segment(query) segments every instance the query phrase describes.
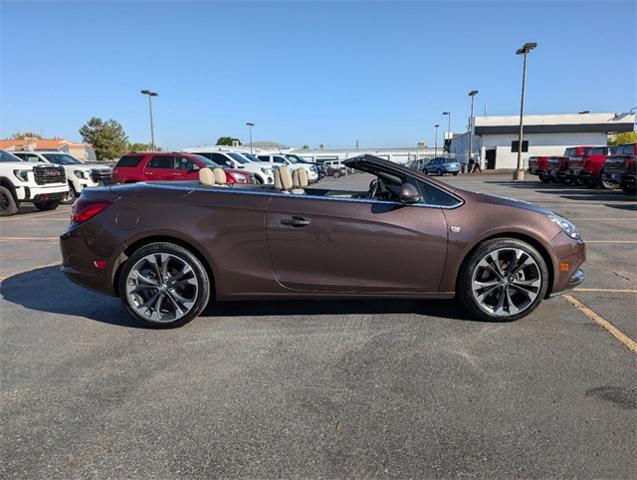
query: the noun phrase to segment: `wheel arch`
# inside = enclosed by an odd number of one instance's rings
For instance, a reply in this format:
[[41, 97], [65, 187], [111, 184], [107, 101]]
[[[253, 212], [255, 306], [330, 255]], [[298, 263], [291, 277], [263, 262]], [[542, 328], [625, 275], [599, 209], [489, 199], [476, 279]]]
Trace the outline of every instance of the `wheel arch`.
[[212, 294], [216, 294], [216, 283], [213, 265], [207, 256], [203, 254], [203, 249], [190, 241], [171, 234], [158, 234], [139, 238], [134, 241], [122, 251], [118, 258], [116, 266], [113, 268], [112, 281], [113, 289], [115, 295], [119, 295], [119, 276], [126, 260], [138, 249], [150, 244], [159, 242], [170, 243], [183, 247], [197, 257], [203, 265], [209, 277], [212, 290]]
[[514, 231], [510, 232], [501, 232], [490, 235], [480, 239], [467, 251], [456, 274], [456, 291], [457, 285], [460, 280], [460, 276], [466, 263], [470, 257], [484, 242], [496, 239], [500, 239], [511, 238], [526, 242], [538, 251], [546, 263], [549, 275], [549, 281], [545, 299], [551, 294], [554, 286], [556, 266], [554, 259], [550, 254], [547, 247], [539, 240], [535, 237], [527, 233], [521, 232]]

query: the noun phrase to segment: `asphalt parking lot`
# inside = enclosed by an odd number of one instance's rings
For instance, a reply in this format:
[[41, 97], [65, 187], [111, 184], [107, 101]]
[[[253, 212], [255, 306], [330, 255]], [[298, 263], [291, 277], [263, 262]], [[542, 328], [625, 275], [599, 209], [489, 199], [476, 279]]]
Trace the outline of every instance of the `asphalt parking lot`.
[[[514, 184], [504, 175], [446, 176], [444, 180], [460, 187], [517, 198], [542, 205], [574, 221], [587, 244], [586, 282], [568, 295], [544, 302], [533, 315], [512, 323], [495, 324], [474, 321], [453, 301], [385, 301], [257, 302], [211, 305], [202, 317], [178, 330], [156, 331], [140, 328], [128, 317], [118, 299], [101, 296], [71, 284], [59, 271], [58, 237], [68, 222], [70, 207], [44, 213], [24, 206], [17, 216], [0, 219], [0, 366], [1, 478], [160, 478], [591, 478], [620, 479], [637, 477], [636, 351], [631, 350], [637, 337], [637, 206], [635, 198], [622, 193], [540, 183], [534, 179]], [[367, 186], [363, 175], [327, 181]]]

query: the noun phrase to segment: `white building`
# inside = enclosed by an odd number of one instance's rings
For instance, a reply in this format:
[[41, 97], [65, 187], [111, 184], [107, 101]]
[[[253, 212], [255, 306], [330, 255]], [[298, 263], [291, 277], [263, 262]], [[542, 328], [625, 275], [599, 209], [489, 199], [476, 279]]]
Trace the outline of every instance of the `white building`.
[[[523, 151], [522, 156], [524, 167], [529, 156], [546, 155], [563, 155], [566, 147], [585, 145], [606, 145], [609, 134], [634, 131], [635, 114], [586, 113], [584, 114], [524, 115]], [[519, 115], [509, 116], [475, 116], [475, 131], [473, 143], [474, 158], [478, 157], [485, 169], [511, 169], [517, 167], [517, 148], [519, 124]], [[467, 162], [469, 149], [469, 132], [454, 137], [451, 142], [450, 151], [462, 162]]]

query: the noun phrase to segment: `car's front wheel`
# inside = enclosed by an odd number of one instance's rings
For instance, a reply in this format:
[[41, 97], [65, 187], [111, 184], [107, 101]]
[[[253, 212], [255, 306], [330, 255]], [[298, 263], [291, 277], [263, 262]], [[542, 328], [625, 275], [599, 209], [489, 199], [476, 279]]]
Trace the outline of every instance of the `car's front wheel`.
[[18, 205], [13, 196], [11, 191], [8, 188], [0, 186], [0, 216], [10, 216], [15, 214], [18, 210]]
[[77, 197], [77, 194], [72, 184], [71, 185], [70, 181], [68, 187], [69, 189], [66, 195], [62, 201], [63, 204], [70, 204], [74, 203]]
[[501, 238], [487, 241], [480, 245], [467, 259], [464, 263], [459, 276], [457, 294], [468, 310], [478, 318], [489, 321], [509, 321], [521, 318], [531, 313], [539, 304], [545, 296], [548, 288], [549, 275], [546, 263], [540, 253], [528, 243], [512, 238]]
[[147, 245], [135, 251], [125, 263], [119, 276], [119, 295], [126, 309], [137, 321], [146, 326], [154, 328], [169, 328], [182, 326], [197, 317], [207, 305], [210, 296], [211, 284], [207, 271], [199, 259], [190, 251], [178, 245], [170, 243], [159, 242]]

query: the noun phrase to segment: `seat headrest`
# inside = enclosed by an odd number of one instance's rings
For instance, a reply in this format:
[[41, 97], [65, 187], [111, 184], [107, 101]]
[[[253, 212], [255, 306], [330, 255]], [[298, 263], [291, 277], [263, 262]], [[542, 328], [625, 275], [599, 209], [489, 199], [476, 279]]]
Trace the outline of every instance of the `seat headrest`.
[[215, 185], [215, 177], [212, 170], [208, 167], [204, 167], [199, 170], [199, 182], [204, 185], [210, 186]]
[[306, 188], [309, 184], [307, 170], [302, 167], [295, 169], [292, 173], [293, 184], [294, 188]]
[[274, 174], [275, 180], [275, 189], [279, 191], [286, 191], [292, 188], [294, 184], [293, 183], [292, 176], [288, 167], [286, 166], [281, 166], [276, 170]]
[[217, 167], [212, 170], [215, 180], [215, 184], [220, 185], [224, 185], [227, 183], [227, 179], [226, 174], [222, 168]]

